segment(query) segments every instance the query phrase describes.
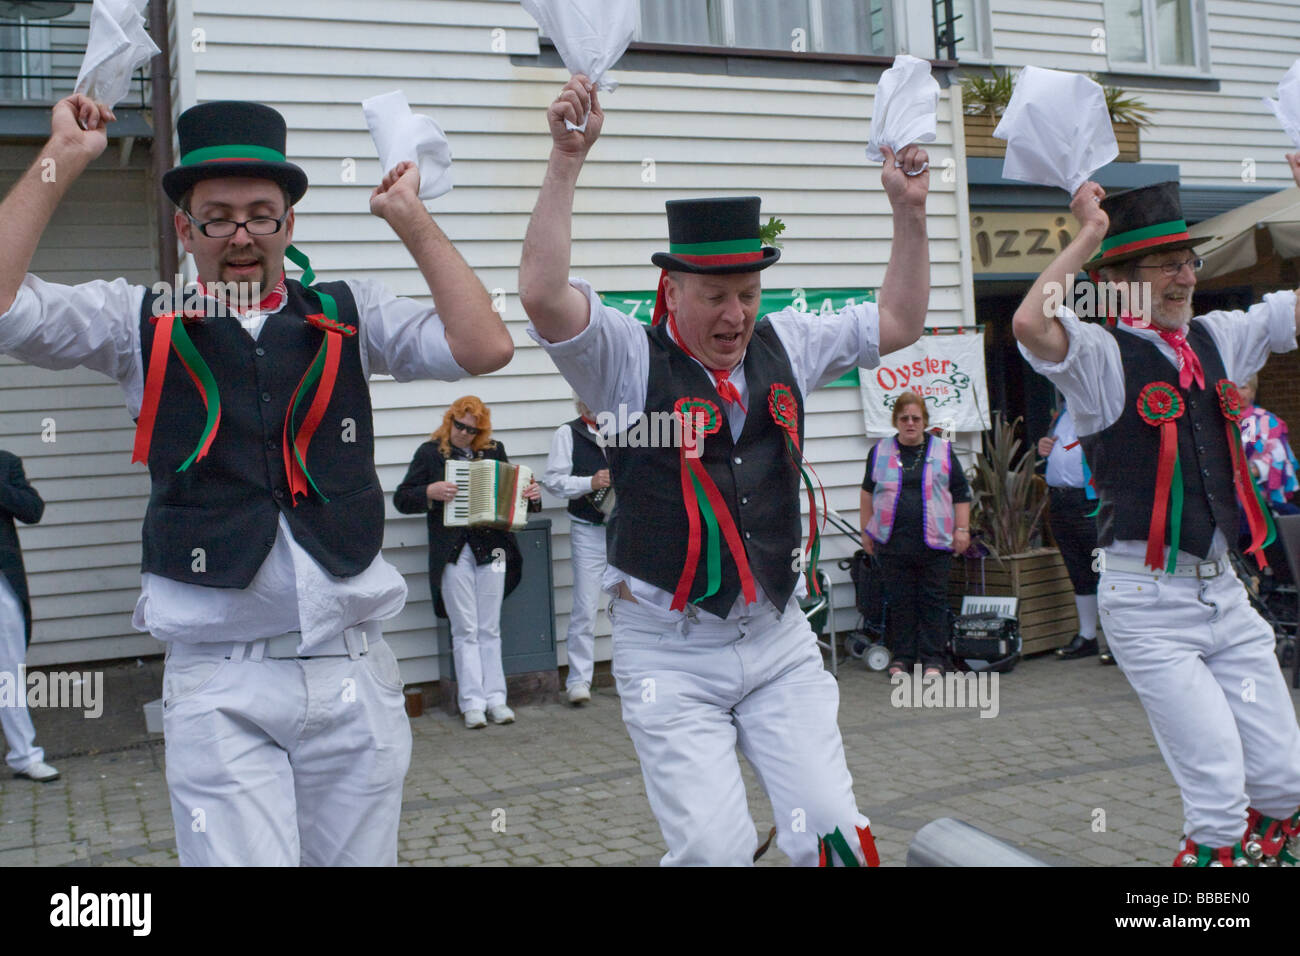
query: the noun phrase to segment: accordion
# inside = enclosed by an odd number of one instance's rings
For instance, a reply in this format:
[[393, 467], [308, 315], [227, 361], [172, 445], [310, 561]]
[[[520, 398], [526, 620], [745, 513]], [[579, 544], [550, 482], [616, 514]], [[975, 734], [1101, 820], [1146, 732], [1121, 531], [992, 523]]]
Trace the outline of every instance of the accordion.
[[959, 616], [953, 622], [951, 644], [954, 656], [965, 659], [999, 662], [1018, 655], [1022, 649], [1017, 619], [994, 614], [968, 614]]
[[444, 503], [443, 525], [449, 527], [464, 526], [516, 530], [523, 528], [527, 522], [527, 502], [523, 493], [532, 481], [532, 472], [528, 467], [490, 459], [472, 461], [450, 460], [445, 463], [445, 480], [456, 483], [458, 489], [455, 498]]
[[615, 490], [611, 485], [590, 493], [584, 497], [606, 517], [612, 514], [616, 500]]

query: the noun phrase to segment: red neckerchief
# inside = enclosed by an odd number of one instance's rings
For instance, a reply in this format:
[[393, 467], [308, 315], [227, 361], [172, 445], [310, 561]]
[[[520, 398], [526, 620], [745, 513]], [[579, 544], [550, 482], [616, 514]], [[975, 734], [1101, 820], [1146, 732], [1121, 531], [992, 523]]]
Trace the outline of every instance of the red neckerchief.
[[[705, 365], [706, 370], [714, 377], [715, 387], [719, 396], [724, 403], [736, 403], [746, 415], [747, 411], [742, 401], [738, 389], [729, 379], [730, 369], [713, 369]], [[670, 333], [674, 341], [688, 356], [704, 365], [684, 343], [678, 331], [674, 315], [669, 314], [668, 319]]]
[[596, 420], [584, 416], [580, 416], [581, 420], [590, 428], [593, 430], [598, 430], [598, 424]]
[[[287, 298], [287, 288], [283, 271], [280, 278], [275, 286], [261, 301], [256, 308], [250, 311], [254, 311], [266, 313], [273, 313], [279, 310]], [[195, 280], [200, 292], [206, 296], [208, 295], [206, 287], [201, 278]]]
[[[1198, 388], [1205, 389], [1205, 383], [1202, 367], [1199, 359], [1188, 343], [1185, 327], [1172, 332], [1150, 323], [1147, 327], [1154, 331], [1174, 350], [1178, 365], [1180, 387], [1184, 390], [1189, 390], [1194, 379]], [[1130, 314], [1126, 313], [1120, 316], [1120, 321], [1131, 327], [1135, 327], [1134, 319]]]

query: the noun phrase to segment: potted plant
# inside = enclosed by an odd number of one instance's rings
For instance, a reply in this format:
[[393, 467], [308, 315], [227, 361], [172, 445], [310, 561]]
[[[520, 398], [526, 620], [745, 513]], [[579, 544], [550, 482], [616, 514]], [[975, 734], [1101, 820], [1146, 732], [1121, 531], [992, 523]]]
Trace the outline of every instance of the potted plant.
[[977, 457], [971, 488], [973, 544], [966, 554], [954, 561], [949, 596], [957, 609], [963, 596], [969, 593], [1018, 597], [1017, 615], [1025, 654], [1047, 651], [1067, 644], [1077, 630], [1077, 615], [1073, 597], [1073, 588], [1057, 548], [1041, 547], [1047, 501], [1045, 483], [1034, 474], [1036, 457], [1017, 436], [1022, 419], [1009, 422], [999, 413], [983, 438], [983, 450]]

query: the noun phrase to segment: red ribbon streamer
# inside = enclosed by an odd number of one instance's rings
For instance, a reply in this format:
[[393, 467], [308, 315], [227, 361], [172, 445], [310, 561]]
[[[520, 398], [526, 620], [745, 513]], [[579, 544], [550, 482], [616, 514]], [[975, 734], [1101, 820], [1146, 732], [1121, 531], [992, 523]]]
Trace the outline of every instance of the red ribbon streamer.
[[1231, 453], [1235, 489], [1240, 503], [1245, 511], [1251, 535], [1251, 544], [1246, 550], [1246, 554], [1253, 554], [1260, 569], [1269, 566], [1263, 549], [1268, 533], [1267, 521], [1262, 511], [1253, 481], [1250, 475], [1240, 436], [1233, 421], [1229, 419], [1225, 424], [1228, 442]]
[[175, 313], [167, 313], [157, 318], [151, 350], [144, 397], [137, 425], [131, 463], [147, 464], [152, 436], [164, 381], [173, 322], [177, 319]]
[[1170, 492], [1177, 453], [1177, 428], [1173, 419], [1160, 423], [1160, 440], [1158, 466], [1156, 478], [1155, 504], [1149, 529], [1145, 564], [1158, 572], [1163, 568], [1163, 553]]
[[686, 509], [689, 523], [688, 548], [687, 557], [669, 609], [676, 611], [685, 609], [698, 565], [701, 548], [700, 517], [690, 473], [684, 445], [679, 451], [679, 471], [684, 505]]

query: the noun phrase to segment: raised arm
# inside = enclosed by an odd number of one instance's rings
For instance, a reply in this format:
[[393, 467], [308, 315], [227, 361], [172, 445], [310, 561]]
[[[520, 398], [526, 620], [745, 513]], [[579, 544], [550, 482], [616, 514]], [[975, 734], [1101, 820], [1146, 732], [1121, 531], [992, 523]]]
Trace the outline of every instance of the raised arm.
[[1054, 304], [1061, 301], [1061, 293], [1084, 266], [1104, 238], [1109, 224], [1108, 214], [1099, 205], [1106, 193], [1098, 184], [1090, 181], [1081, 186], [1071, 202], [1071, 208], [1079, 224], [1076, 236], [1038, 278], [1013, 317], [1013, 332], [1018, 341], [1039, 359], [1050, 362], [1062, 362], [1068, 351], [1068, 338], [1055, 313]]
[[887, 146], [883, 150], [886, 157], [881, 179], [893, 211], [893, 235], [890, 258], [877, 300], [880, 317], [880, 354], [887, 354], [914, 343], [922, 335], [929, 302], [930, 284], [930, 263], [926, 223], [926, 199], [929, 187], [928, 154], [918, 146], [910, 145], [896, 156]]
[[513, 358], [513, 342], [501, 316], [494, 310], [486, 289], [458, 251], [433, 219], [419, 197], [419, 171], [415, 163], [405, 162], [392, 169], [370, 196], [370, 211], [387, 222], [410, 252], [426, 281], [445, 329], [447, 342], [457, 363], [472, 375], [484, 374], [504, 367]]
[[[587, 297], [569, 285], [572, 214], [576, 183], [587, 153], [599, 136], [604, 120], [595, 87], [581, 73], [572, 78], [548, 109], [547, 118], [553, 142], [546, 174], [524, 241], [519, 277], [520, 301], [538, 333], [549, 342], [567, 341], [582, 332], [590, 321]], [[587, 116], [586, 132], [566, 129], [566, 119], [577, 125]]]
[[103, 151], [107, 144], [105, 125], [116, 118], [110, 109], [79, 94], [65, 98], [54, 105], [51, 115], [51, 136], [35, 161], [13, 187], [0, 205], [0, 248], [5, 252], [0, 258], [0, 315], [9, 310], [24, 279], [32, 258], [52, 215], [71, 185]]

